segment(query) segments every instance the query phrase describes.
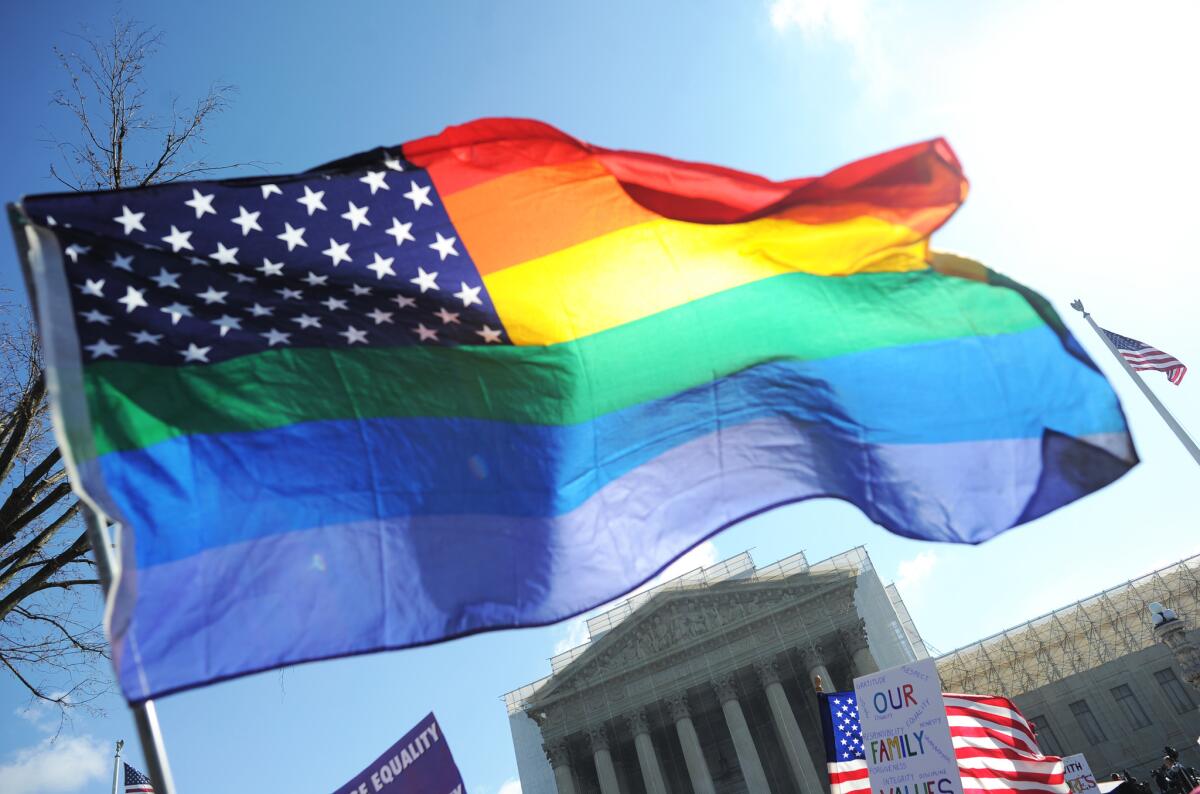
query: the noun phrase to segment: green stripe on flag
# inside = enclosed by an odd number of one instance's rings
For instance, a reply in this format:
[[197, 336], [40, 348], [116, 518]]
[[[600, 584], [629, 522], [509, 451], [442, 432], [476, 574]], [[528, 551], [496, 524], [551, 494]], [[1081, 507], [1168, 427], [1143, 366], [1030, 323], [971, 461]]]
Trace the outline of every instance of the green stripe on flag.
[[544, 347], [482, 346], [272, 350], [206, 366], [172, 367], [120, 362], [93, 363], [85, 368], [88, 403], [93, 418], [97, 454], [144, 447], [176, 436], [258, 430], [314, 420], [411, 416], [483, 418], [509, 422], [561, 425], [583, 422], [615, 410], [689, 389], [764, 362], [784, 359], [819, 360], [872, 349], [948, 339], [1020, 332], [1043, 324], [1026, 300], [1013, 290], [925, 271], [916, 273], [870, 274], [838, 278], [788, 274], [745, 285], [580, 340]]

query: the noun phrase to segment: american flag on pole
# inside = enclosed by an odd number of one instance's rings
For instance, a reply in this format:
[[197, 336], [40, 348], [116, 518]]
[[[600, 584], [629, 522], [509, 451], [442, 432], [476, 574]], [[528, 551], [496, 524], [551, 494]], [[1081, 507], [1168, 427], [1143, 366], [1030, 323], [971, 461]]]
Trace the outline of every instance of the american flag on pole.
[[124, 763], [124, 790], [125, 794], [153, 794], [154, 790], [148, 776], [126, 763]]
[[1179, 385], [1187, 371], [1187, 367], [1173, 356], [1139, 341], [1113, 332], [1106, 329], [1101, 329], [1131, 367], [1135, 370], [1155, 370], [1162, 371], [1174, 385]]
[[[1061, 757], [1043, 755], [1036, 744], [1033, 729], [1010, 700], [1002, 697], [964, 694], [944, 694], [951, 735], [965, 794], [993, 794], [998, 791], [1019, 791], [1025, 794], [1068, 794]], [[819, 694], [831, 794], [871, 794], [855, 692]]]

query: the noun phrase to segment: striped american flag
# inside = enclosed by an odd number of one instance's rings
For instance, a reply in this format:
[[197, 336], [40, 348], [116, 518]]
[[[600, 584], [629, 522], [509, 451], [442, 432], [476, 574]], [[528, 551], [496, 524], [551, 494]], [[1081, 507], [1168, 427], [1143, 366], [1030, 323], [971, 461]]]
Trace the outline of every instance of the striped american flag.
[[125, 794], [153, 794], [154, 790], [147, 775], [126, 763], [124, 763], [124, 770]]
[[1187, 371], [1187, 367], [1173, 356], [1139, 341], [1105, 329], [1101, 329], [1132, 368], [1136, 370], [1156, 370], [1164, 372], [1172, 384], [1179, 385]]
[[[1018, 791], [1027, 794], [1068, 794], [1061, 757], [1043, 755], [1037, 746], [1033, 729], [1010, 700], [997, 696], [961, 694], [944, 694], [951, 735], [965, 794], [992, 794], [998, 791]], [[865, 759], [855, 693], [851, 691], [820, 695], [827, 764], [832, 794], [870, 794], [871, 788]]]

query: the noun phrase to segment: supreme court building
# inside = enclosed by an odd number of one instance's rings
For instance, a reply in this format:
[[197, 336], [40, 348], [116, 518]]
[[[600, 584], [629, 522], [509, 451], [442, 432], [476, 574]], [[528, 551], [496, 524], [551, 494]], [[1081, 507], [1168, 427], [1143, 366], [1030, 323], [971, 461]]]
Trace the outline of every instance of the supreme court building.
[[[747, 552], [638, 594], [586, 622], [590, 640], [551, 659], [551, 675], [505, 695], [523, 794], [825, 794], [828, 786], [814, 684], [819, 676], [825, 692], [850, 689], [855, 676], [930, 656], [894, 586], [883, 585], [862, 547], [811, 565], [801, 554], [758, 568]], [[1200, 555], [1123, 583], [936, 658], [944, 691], [1007, 695], [1036, 726], [1043, 752], [1058, 755], [1084, 752], [1097, 776], [1127, 770], [1144, 780], [1161, 761], [1164, 744], [1178, 748], [1186, 765], [1200, 767], [1200, 627]], [[1174, 608], [1188, 622], [1191, 652], [1179, 654], [1156, 640], [1147, 606], [1155, 601]]]
[[766, 792], [814, 794], [825, 789], [824, 757], [814, 684], [819, 676], [825, 692], [850, 687], [855, 676], [929, 656], [894, 588], [883, 586], [862, 547], [812, 565], [800, 554], [758, 569], [747, 552], [640, 593], [588, 621], [589, 641], [551, 659], [552, 675], [506, 695], [523, 794], [637, 794]]

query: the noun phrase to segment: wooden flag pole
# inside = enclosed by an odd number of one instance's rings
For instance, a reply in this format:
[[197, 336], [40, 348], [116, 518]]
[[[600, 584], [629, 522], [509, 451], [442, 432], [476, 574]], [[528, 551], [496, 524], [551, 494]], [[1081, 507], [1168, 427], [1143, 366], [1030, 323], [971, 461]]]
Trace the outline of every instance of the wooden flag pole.
[[1107, 336], [1092, 318], [1091, 314], [1085, 310], [1081, 301], [1077, 298], [1070, 305], [1082, 314], [1094, 331], [1147, 399], [1154, 407], [1165, 422], [1196, 462], [1200, 466], [1200, 449], [1184, 429], [1159, 400], [1147, 384], [1136, 373]]
[[[129, 705], [134, 718], [147, 767], [147, 773], [151, 779], [155, 794], [176, 794], [166, 752], [153, 701], [147, 700]], [[105, 519], [88, 505], [81, 501], [81, 511], [85, 522], [88, 539], [92, 549], [106, 604], [114, 581], [117, 568], [116, 560], [108, 536]]]

